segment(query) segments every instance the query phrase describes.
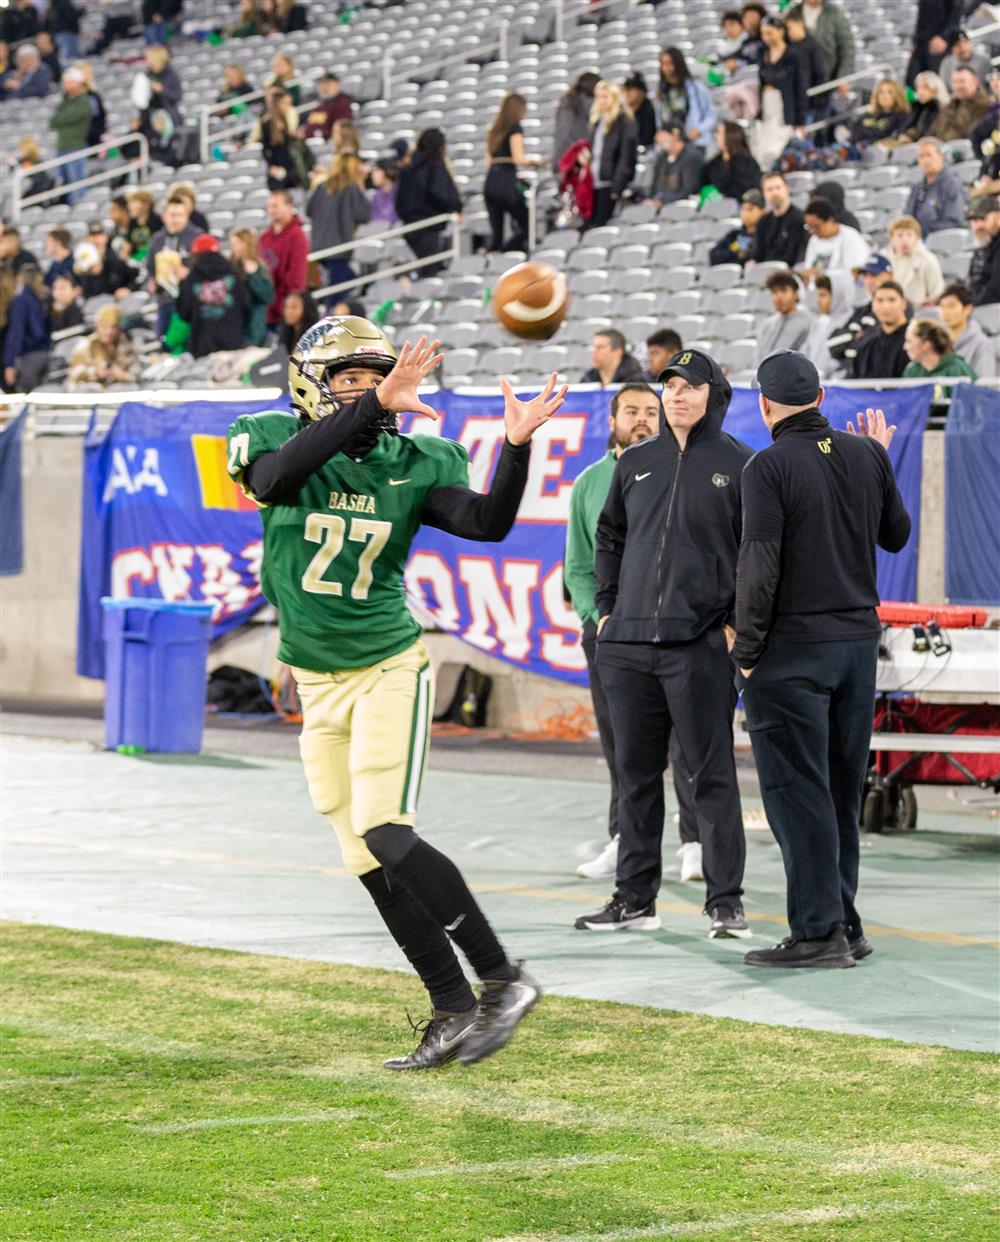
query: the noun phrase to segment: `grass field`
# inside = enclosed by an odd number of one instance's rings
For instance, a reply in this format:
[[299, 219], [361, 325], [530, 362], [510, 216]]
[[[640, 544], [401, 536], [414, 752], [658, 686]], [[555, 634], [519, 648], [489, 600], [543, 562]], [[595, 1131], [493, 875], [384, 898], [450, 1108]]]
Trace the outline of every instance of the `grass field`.
[[985, 1055], [557, 998], [547, 998], [506, 1053], [480, 1066], [394, 1076], [380, 1069], [381, 1058], [411, 1046], [403, 1010], [422, 1012], [421, 989], [406, 975], [8, 923], [3, 929], [3, 1239], [288, 1242], [479, 1242], [484, 1239], [616, 1242], [654, 1238], [899, 1240], [996, 1238], [996, 1065]]

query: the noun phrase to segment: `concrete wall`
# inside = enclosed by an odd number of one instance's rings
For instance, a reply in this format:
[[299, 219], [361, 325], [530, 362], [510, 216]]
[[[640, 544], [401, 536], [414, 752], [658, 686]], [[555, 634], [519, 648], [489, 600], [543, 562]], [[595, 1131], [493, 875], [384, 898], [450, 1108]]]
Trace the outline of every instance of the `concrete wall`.
[[[23, 442], [25, 573], [0, 579], [0, 689], [5, 699], [90, 704], [103, 702], [103, 683], [75, 675], [75, 653], [82, 466], [82, 442], [76, 438], [47, 437]], [[487, 723], [496, 728], [532, 730], [544, 719], [590, 705], [587, 691], [516, 669], [447, 634], [428, 635], [428, 645], [436, 665], [448, 662], [470, 664], [495, 678]], [[944, 506], [943, 431], [930, 431], [925, 436], [918, 596], [937, 603], [944, 599]], [[210, 666], [229, 662], [256, 671], [273, 669], [277, 638], [274, 625], [251, 624], [214, 646]]]

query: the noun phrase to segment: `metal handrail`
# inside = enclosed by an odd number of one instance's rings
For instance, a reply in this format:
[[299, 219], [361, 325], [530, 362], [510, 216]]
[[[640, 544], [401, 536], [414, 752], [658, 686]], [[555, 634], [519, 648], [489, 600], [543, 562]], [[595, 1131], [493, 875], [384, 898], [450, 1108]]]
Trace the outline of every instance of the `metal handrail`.
[[[500, 60], [507, 60], [509, 48], [508, 43], [509, 22], [505, 19], [498, 24], [496, 38], [492, 41], [477, 44], [469, 47], [465, 50], [426, 64], [422, 64], [414, 72], [413, 76], [424, 77], [450, 65], [463, 63], [480, 54], [497, 50]], [[382, 56], [382, 98], [391, 101], [392, 91], [394, 58], [391, 51], [387, 49]], [[480, 30], [482, 26], [481, 21], [469, 25], [469, 30]]]
[[802, 128], [803, 134], [810, 134], [825, 129], [833, 128], [866, 113], [868, 109], [867, 105], [861, 105], [845, 113], [840, 113], [812, 123]]
[[[237, 104], [249, 105], [265, 100], [268, 87], [264, 87], [260, 90], [202, 107], [199, 112], [198, 121], [200, 162], [207, 163], [211, 155], [210, 143], [222, 141], [249, 131], [260, 115], [253, 111], [246, 117], [241, 117], [229, 127], [213, 134], [209, 134], [209, 123], [212, 116], [225, 116]], [[300, 86], [303, 92], [302, 101], [306, 98], [306, 92], [314, 89], [321, 74], [318, 70], [314, 76], [299, 75], [289, 80], [288, 85]]]
[[807, 90], [807, 96], [815, 96], [826, 93], [841, 86], [878, 74], [892, 71], [892, 65], [888, 63], [881, 63], [865, 69], [826, 82]]
[[[11, 217], [13, 223], [18, 223], [23, 208], [63, 197], [67, 192], [117, 178], [128, 172], [147, 168], [150, 162], [148, 141], [143, 134], [137, 132], [118, 138], [113, 138], [99, 144], [54, 157], [25, 169], [17, 165], [12, 172], [12, 194]], [[58, 185], [52, 189], [22, 198], [20, 192], [22, 184], [27, 177], [94, 155], [120, 149], [132, 143], [138, 144], [139, 154], [137, 159], [128, 161], [124, 169], [119, 165], [71, 183]]]
[[310, 252], [307, 257], [309, 261], [318, 261], [352, 251], [360, 245], [403, 237], [410, 233], [448, 223], [452, 226], [451, 244], [447, 249], [422, 259], [414, 258], [381, 270], [361, 275], [347, 281], [313, 290], [313, 297], [318, 298], [391, 276], [403, 274], [418, 268], [460, 257], [461, 247], [461, 228], [462, 218], [460, 213], [443, 213], [438, 215], [398, 226], [333, 246]]

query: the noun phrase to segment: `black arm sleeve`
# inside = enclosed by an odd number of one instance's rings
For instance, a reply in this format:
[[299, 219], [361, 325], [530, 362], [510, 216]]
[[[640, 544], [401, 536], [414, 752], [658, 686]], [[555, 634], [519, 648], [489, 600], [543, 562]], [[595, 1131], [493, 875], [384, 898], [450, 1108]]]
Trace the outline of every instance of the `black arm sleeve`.
[[892, 467], [884, 450], [878, 445], [878, 449], [885, 462], [886, 481], [882, 514], [880, 520], [877, 541], [879, 546], [891, 553], [899, 552], [907, 544], [911, 531], [911, 518], [906, 509], [897, 485]]
[[598, 520], [595, 538], [595, 576], [597, 584], [595, 602], [599, 617], [609, 616], [617, 600], [620, 570], [627, 532], [627, 515], [621, 485], [621, 465], [615, 470], [606, 501]]
[[484, 495], [462, 486], [451, 486], [434, 489], [425, 499], [421, 515], [422, 523], [460, 537], [483, 542], [495, 542], [504, 539], [514, 524], [527, 480], [530, 455], [530, 443], [516, 446], [505, 440], [490, 490]]
[[279, 503], [298, 492], [308, 477], [345, 446], [353, 436], [380, 415], [383, 411], [373, 390], [368, 390], [352, 405], [344, 407], [338, 412], [309, 424], [286, 441], [279, 449], [260, 455], [244, 469], [242, 481], [244, 488], [262, 503]]
[[781, 546], [784, 524], [784, 513], [778, 484], [766, 462], [758, 455], [745, 468], [741, 479], [743, 514], [743, 536], [738, 559], [736, 581], [736, 638], [732, 654], [739, 668], [752, 668], [763, 654], [772, 623], [780, 575]]

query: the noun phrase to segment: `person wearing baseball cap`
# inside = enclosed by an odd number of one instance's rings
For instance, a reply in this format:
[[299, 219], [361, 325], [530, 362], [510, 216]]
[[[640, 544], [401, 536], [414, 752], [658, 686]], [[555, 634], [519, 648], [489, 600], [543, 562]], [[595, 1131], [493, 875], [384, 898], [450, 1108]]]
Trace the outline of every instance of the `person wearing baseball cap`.
[[664, 816], [663, 775], [674, 733], [690, 775], [690, 791], [699, 824], [710, 938], [750, 936], [742, 904], [745, 843], [734, 759], [732, 723], [735, 695], [725, 627], [731, 618], [741, 523], [741, 474], [752, 450], [722, 430], [732, 391], [718, 363], [704, 352], [688, 349], [675, 354], [658, 378], [664, 384], [657, 434], [629, 446], [618, 458], [596, 529], [594, 565], [598, 635], [596, 663], [611, 717], [618, 782], [618, 847], [614, 893], [601, 908], [576, 920], [575, 927], [587, 931], [652, 930], [661, 926], [655, 906], [662, 875], [661, 850]]
[[824, 396], [816, 367], [801, 353], [779, 349], [758, 365], [759, 406], [774, 443], [753, 456], [742, 473], [743, 525], [736, 581], [736, 637], [733, 649], [767, 818], [781, 849], [787, 880], [789, 937], [771, 949], [753, 950], [744, 957], [748, 965], [785, 968], [850, 968], [873, 951], [854, 903], [858, 883], [860, 799], [868, 761], [880, 627], [877, 610], [875, 545], [894, 553], [904, 548], [912, 529], [887, 452], [895, 431], [880, 410], [869, 409], [843, 431], [835, 430], [820, 411]]
[[974, 294], [976, 305], [985, 305], [1000, 302], [1000, 198], [992, 195], [981, 195], [972, 200], [967, 215], [977, 248], [970, 263], [968, 282]]
[[191, 327], [186, 349], [196, 358], [219, 351], [230, 351], [244, 348], [247, 343], [247, 320], [250, 307], [250, 296], [244, 277], [221, 252], [219, 240], [208, 233], [197, 236], [191, 243], [191, 262], [179, 288], [176, 304], [176, 314]]
[[704, 150], [700, 145], [689, 142], [686, 130], [681, 123], [671, 122], [657, 131], [654, 139], [657, 155], [646, 203], [657, 207], [694, 196], [700, 188], [705, 161]]
[[874, 313], [873, 301], [876, 290], [883, 284], [893, 280], [893, 272], [890, 260], [881, 254], [873, 254], [863, 265], [854, 272], [855, 278], [861, 280], [867, 299], [862, 305], [856, 306], [847, 320], [831, 333], [828, 343], [829, 354], [838, 363], [852, 365], [857, 353], [857, 346], [862, 337], [878, 328], [878, 321]]
[[742, 196], [740, 202], [741, 225], [726, 232], [712, 248], [709, 254], [709, 265], [729, 264], [734, 263], [744, 265], [752, 255], [754, 250], [758, 225], [765, 213], [765, 203], [763, 195], [759, 189], [748, 189]]

